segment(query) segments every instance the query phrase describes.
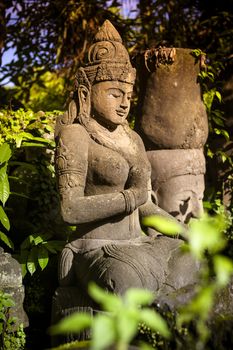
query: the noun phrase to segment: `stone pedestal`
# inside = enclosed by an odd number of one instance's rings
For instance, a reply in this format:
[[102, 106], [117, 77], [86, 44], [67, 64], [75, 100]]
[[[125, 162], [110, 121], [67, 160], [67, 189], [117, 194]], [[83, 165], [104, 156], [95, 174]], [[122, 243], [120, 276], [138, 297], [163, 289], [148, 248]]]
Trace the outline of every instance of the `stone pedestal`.
[[[54, 325], [58, 323], [63, 318], [76, 312], [86, 313], [93, 316], [96, 311], [94, 309], [93, 303], [89, 297], [77, 287], [59, 287], [56, 291], [53, 298], [52, 309], [52, 317], [51, 324]], [[90, 339], [90, 332], [88, 329], [77, 334], [72, 333], [61, 336], [52, 336], [51, 341], [53, 347], [66, 343], [71, 342], [76, 340], [81, 341]]]
[[28, 319], [26, 314], [23, 308], [24, 294], [24, 287], [22, 283], [22, 276], [21, 267], [19, 263], [9, 254], [4, 252], [0, 246], [0, 288], [4, 293], [8, 293], [12, 298], [15, 304], [15, 306], [10, 309], [10, 316], [13, 316], [17, 318], [16, 327], [22, 323], [24, 327], [28, 327]]

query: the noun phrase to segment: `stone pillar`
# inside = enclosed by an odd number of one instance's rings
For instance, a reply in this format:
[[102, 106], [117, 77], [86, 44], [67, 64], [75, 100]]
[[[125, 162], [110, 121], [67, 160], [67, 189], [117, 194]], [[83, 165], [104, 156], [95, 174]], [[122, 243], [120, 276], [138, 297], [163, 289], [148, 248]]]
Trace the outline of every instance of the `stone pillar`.
[[136, 125], [136, 129], [143, 139], [152, 167], [152, 188], [157, 196], [158, 205], [185, 223], [193, 216], [198, 216], [202, 210], [201, 200], [203, 196], [204, 186], [205, 160], [203, 154], [203, 148], [208, 136], [208, 121], [205, 107], [202, 100], [200, 87], [197, 81], [200, 65], [192, 55], [190, 49], [159, 48], [145, 52], [144, 61], [139, 71], [140, 85], [139, 107], [140, 113]]
[[22, 281], [22, 276], [21, 267], [19, 263], [9, 254], [4, 252], [0, 246], [0, 288], [4, 293], [8, 293], [12, 298], [15, 304], [15, 306], [10, 309], [10, 315], [16, 317], [17, 321], [16, 326], [22, 323], [24, 327], [28, 327], [28, 318], [23, 308], [24, 294], [24, 287]]

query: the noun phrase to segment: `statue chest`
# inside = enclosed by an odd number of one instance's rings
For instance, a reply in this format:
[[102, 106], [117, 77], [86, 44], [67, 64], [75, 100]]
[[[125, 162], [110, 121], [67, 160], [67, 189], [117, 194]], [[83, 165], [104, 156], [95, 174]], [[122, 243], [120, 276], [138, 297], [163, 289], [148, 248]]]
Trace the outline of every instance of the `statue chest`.
[[86, 193], [88, 194], [96, 193], [100, 193], [107, 192], [109, 187], [111, 187], [111, 191], [118, 191], [123, 189], [127, 181], [129, 172], [129, 167], [128, 163], [120, 154], [115, 151], [104, 146], [100, 145], [96, 143], [92, 143], [89, 147], [88, 156], [88, 166], [86, 186]]

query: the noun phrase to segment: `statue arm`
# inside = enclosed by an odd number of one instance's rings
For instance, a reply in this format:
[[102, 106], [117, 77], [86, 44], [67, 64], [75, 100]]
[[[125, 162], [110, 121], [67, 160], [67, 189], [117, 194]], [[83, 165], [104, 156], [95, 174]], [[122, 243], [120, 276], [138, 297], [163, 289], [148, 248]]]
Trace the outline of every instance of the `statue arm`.
[[84, 195], [88, 165], [88, 146], [90, 141], [89, 136], [86, 131], [81, 125], [73, 124], [62, 128], [59, 135], [59, 139], [56, 156], [56, 166], [58, 178], [58, 184], [61, 200], [61, 213], [64, 221], [71, 225], [75, 225], [89, 222], [93, 222], [111, 217], [117, 215], [124, 214], [128, 214], [141, 204], [140, 200], [134, 195], [133, 190], [128, 189], [121, 192], [117, 192], [87, 196]]

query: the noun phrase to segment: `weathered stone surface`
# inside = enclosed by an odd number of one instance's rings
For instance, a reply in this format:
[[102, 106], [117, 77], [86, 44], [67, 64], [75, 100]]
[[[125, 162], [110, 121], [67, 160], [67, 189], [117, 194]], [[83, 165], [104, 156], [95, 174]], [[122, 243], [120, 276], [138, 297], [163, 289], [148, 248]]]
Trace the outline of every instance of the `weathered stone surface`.
[[10, 294], [15, 304], [10, 310], [11, 315], [18, 318], [17, 324], [23, 323], [24, 327], [28, 326], [28, 319], [26, 314], [23, 309], [24, 293], [24, 287], [22, 283], [22, 276], [21, 267], [19, 263], [9, 254], [4, 252], [0, 246], [0, 289], [5, 293]]
[[140, 83], [141, 96], [138, 102], [141, 104], [138, 129], [147, 148], [152, 149], [174, 149], [181, 148], [185, 149], [194, 148], [200, 148], [204, 146], [208, 135], [208, 122], [205, 107], [201, 98], [200, 86], [197, 82], [197, 76], [199, 72], [199, 64], [191, 54], [191, 49], [176, 49], [176, 55], [172, 64], [159, 64], [154, 70], [149, 73], [144, 66], [142, 69]]
[[193, 217], [199, 217], [203, 210], [203, 206], [202, 202], [204, 191], [205, 158], [202, 149], [180, 149], [176, 150], [161, 150], [147, 151], [147, 155], [152, 167], [152, 174], [151, 176], [152, 188], [155, 193], [158, 205], [163, 209], [175, 217], [181, 222], [186, 223]]

